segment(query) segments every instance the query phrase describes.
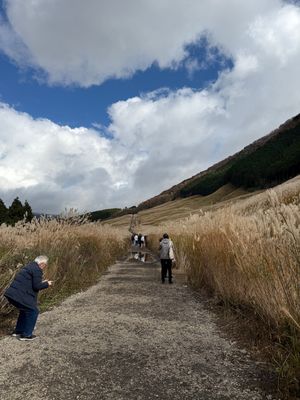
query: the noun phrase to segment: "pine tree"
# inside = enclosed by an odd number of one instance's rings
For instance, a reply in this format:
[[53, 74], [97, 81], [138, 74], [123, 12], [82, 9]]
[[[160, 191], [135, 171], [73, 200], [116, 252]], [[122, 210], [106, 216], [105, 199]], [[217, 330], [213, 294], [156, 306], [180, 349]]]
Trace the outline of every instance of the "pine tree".
[[24, 207], [23, 206], [24, 212], [25, 217], [26, 215], [26, 222], [31, 222], [31, 221], [33, 218], [33, 214], [32, 209], [27, 200], [25, 200]]
[[20, 220], [22, 220], [24, 216], [24, 208], [21, 202], [17, 196], [13, 201], [11, 205], [8, 210], [8, 217], [9, 223], [14, 224]]
[[0, 201], [0, 224], [5, 223], [7, 222], [8, 216], [8, 211], [3, 201], [2, 200], [1, 198]]

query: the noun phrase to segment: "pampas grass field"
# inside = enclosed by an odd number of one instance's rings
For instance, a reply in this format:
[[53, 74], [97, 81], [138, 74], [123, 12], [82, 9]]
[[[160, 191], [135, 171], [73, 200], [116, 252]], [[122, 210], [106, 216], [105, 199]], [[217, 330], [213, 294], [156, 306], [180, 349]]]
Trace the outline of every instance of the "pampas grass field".
[[60, 301], [72, 293], [82, 290], [95, 283], [104, 269], [111, 264], [121, 255], [125, 253], [128, 245], [126, 230], [116, 229], [96, 223], [90, 223], [82, 217], [70, 217], [50, 220], [46, 219], [34, 220], [30, 223], [19, 222], [13, 227], [4, 225], [0, 226], [0, 317], [10, 313], [11, 309], [6, 300], [1, 296], [21, 266], [35, 259], [37, 255], [44, 254], [49, 257], [49, 264], [44, 273], [45, 279], [54, 280], [54, 286], [40, 293], [40, 298], [42, 310]]
[[279, 375], [283, 376], [293, 385], [299, 389], [300, 373], [300, 180], [296, 179], [276, 188], [210, 211], [201, 211], [181, 221], [168, 222], [152, 228], [147, 227], [149, 234], [148, 243], [153, 250], [157, 248], [159, 238], [163, 232], [168, 232], [175, 246], [178, 267], [186, 273], [189, 282], [195, 289], [204, 288], [224, 302], [236, 308], [255, 314], [269, 331], [271, 336], [276, 336], [280, 350], [276, 359]]
[[[290, 387], [300, 390], [300, 176], [272, 189], [251, 194], [228, 187], [222, 189], [208, 200], [197, 197], [170, 202], [138, 214], [135, 219], [139, 225], [134, 229], [147, 235], [149, 248], [156, 251], [158, 246], [158, 240], [164, 232], [168, 232], [175, 246], [177, 267], [184, 272], [191, 286], [198, 290], [203, 288], [222, 302], [242, 313], [253, 315], [276, 342], [274, 356], [279, 374]], [[49, 256], [49, 265], [45, 271], [45, 278], [54, 281], [54, 287], [41, 293], [41, 308], [46, 309], [74, 292], [84, 289], [96, 282], [103, 270], [128, 250], [129, 239], [128, 229], [131, 219], [131, 214], [102, 223], [91, 223], [79, 217], [48, 220], [44, 219], [36, 220], [29, 224], [19, 223], [14, 227], [2, 225], [0, 229], [0, 291], [1, 295], [20, 267], [42, 253]], [[0, 296], [0, 317], [12, 311], [6, 301]], [[221, 202], [215, 200], [219, 195]]]

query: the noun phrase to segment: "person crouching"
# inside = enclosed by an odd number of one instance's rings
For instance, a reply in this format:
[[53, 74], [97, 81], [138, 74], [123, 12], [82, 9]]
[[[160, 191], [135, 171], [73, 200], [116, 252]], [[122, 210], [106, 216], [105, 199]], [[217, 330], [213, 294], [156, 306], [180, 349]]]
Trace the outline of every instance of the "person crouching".
[[34, 261], [24, 266], [16, 275], [10, 286], [5, 291], [4, 295], [10, 303], [19, 310], [19, 314], [14, 332], [13, 332], [12, 336], [18, 337], [22, 341], [31, 341], [36, 337], [33, 333], [39, 313], [39, 310], [37, 306], [37, 302], [38, 292], [53, 285], [53, 281], [43, 281], [43, 271], [48, 264], [48, 257], [42, 255], [37, 257]]

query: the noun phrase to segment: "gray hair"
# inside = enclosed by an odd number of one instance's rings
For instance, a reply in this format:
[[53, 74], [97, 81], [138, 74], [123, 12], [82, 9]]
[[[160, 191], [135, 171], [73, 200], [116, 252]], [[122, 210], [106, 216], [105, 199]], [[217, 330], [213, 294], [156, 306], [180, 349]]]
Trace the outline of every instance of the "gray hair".
[[49, 257], [48, 259], [48, 257], [44, 255], [39, 255], [41, 256], [36, 257], [34, 261], [38, 264], [42, 264], [43, 263], [48, 264]]

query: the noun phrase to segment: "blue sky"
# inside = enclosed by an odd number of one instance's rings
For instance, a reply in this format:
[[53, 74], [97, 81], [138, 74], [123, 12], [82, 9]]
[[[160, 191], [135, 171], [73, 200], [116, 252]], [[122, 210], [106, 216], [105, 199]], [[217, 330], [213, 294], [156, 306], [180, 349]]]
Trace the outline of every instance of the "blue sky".
[[247, 2], [232, 0], [159, 0], [110, 0], [58, 0], [2, 0], [0, 5], [0, 196], [8, 205], [15, 196], [28, 200], [36, 212], [58, 213], [67, 208], [89, 211], [111, 207], [132, 206], [209, 167], [266, 134], [299, 112], [300, 86], [298, 67], [300, 63], [300, 3], [277, 0], [254, 0]]
[[[0, 54], [0, 63], [1, 78], [0, 83], [0, 98], [2, 102], [10, 104], [17, 110], [28, 113], [35, 118], [47, 118], [61, 125], [67, 125], [74, 128], [79, 126], [92, 127], [94, 123], [106, 126], [110, 123], [107, 108], [115, 102], [137, 96], [163, 88], [177, 90], [183, 87], [190, 87], [201, 89], [217, 79], [220, 70], [231, 67], [230, 60], [220, 56], [212, 63], [208, 63], [201, 68], [189, 73], [184, 64], [175, 69], [167, 68], [161, 70], [155, 62], [145, 71], [136, 71], [131, 78], [115, 79], [109, 79], [100, 85], [96, 85], [86, 88], [82, 88], [77, 85], [63, 86], [57, 84], [49, 85], [36, 76], [36, 72], [31, 68], [22, 69], [3, 54]], [[187, 47], [189, 54], [196, 60], [206, 60], [206, 42], [202, 40], [199, 44]]]

